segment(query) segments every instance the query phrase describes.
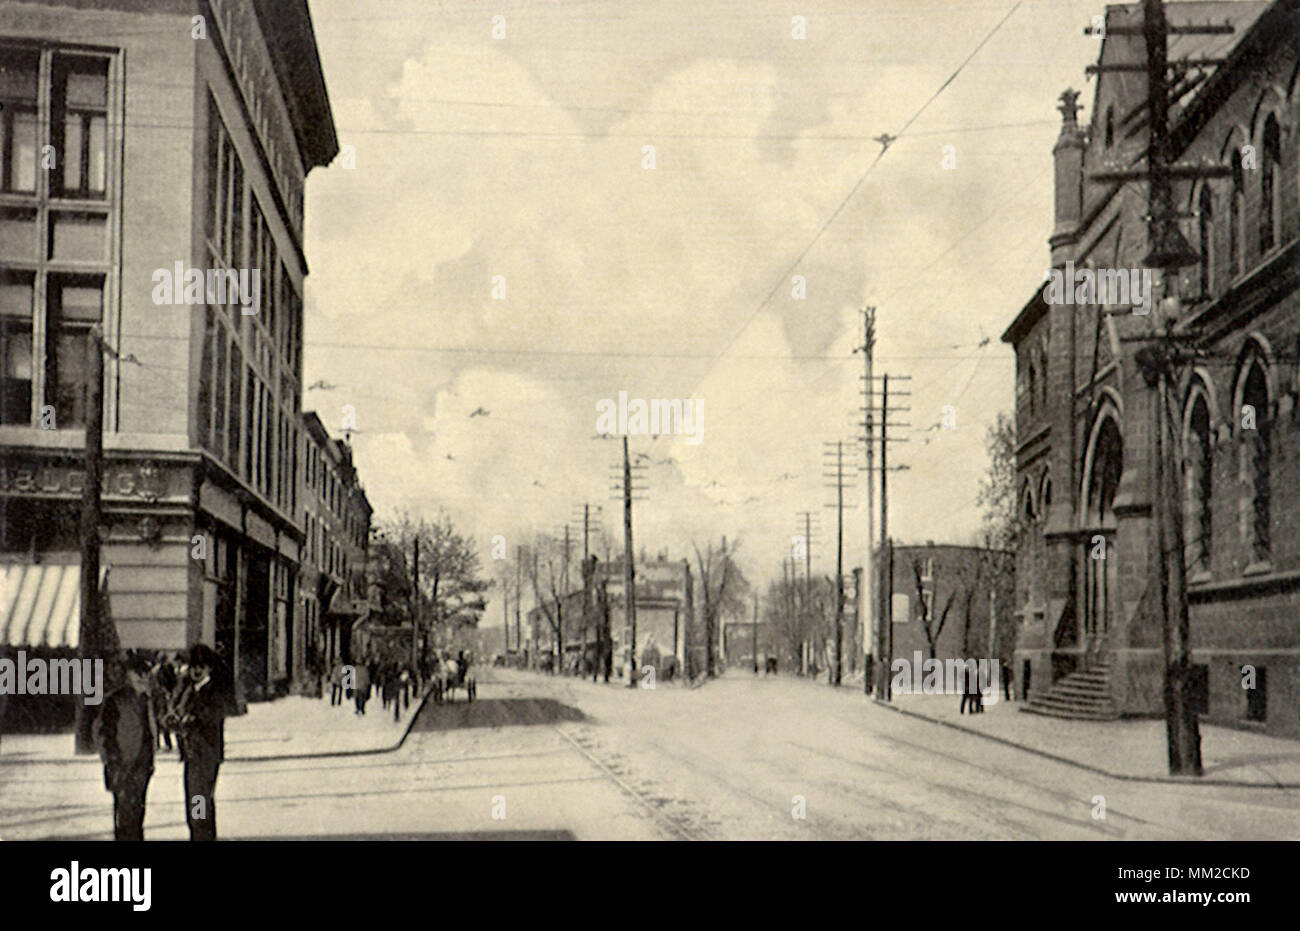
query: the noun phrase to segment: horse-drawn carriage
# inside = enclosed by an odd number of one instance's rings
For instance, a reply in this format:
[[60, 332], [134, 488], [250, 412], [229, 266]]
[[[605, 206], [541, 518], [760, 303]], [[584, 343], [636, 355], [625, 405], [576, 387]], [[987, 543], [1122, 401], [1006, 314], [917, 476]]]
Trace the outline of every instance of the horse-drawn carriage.
[[456, 659], [446, 655], [440, 660], [433, 676], [433, 698], [436, 703], [453, 702], [455, 689], [464, 688], [468, 702], [474, 701], [477, 695], [477, 682], [471, 670], [472, 662], [469, 654], [462, 652]]

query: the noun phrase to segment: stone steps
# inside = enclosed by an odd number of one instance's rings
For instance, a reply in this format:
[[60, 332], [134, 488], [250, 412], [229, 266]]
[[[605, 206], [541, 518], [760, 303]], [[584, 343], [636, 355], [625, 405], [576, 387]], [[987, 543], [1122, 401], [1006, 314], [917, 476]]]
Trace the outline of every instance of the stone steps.
[[1119, 714], [1111, 699], [1109, 688], [1110, 668], [1108, 663], [1100, 662], [1066, 676], [1052, 685], [1047, 691], [1032, 694], [1028, 702], [1020, 707], [1022, 712], [1063, 719], [1099, 721], [1118, 720]]

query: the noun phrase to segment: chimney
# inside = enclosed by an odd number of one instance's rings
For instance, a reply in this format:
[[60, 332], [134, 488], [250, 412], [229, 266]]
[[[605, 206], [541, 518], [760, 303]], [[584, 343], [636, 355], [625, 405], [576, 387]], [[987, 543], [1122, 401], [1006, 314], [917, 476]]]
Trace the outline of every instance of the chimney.
[[1053, 149], [1055, 172], [1055, 226], [1049, 241], [1052, 267], [1060, 267], [1073, 256], [1073, 247], [1076, 243], [1081, 219], [1083, 195], [1083, 158], [1085, 146], [1084, 134], [1077, 122], [1077, 113], [1081, 108], [1077, 103], [1078, 91], [1069, 88], [1060, 95], [1061, 106], [1057, 109], [1063, 116], [1061, 132]]

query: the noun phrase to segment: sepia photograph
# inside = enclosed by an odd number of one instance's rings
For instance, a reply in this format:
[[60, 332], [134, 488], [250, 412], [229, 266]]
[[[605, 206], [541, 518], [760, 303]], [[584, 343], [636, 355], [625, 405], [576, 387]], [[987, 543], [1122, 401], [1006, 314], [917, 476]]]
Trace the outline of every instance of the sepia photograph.
[[[328, 864], [358, 860], [356, 884], [425, 882], [417, 866], [498, 841], [503, 873], [538, 871], [538, 891], [611, 866], [603, 842], [554, 867], [510, 841], [736, 842], [721, 859], [800, 871], [786, 841], [852, 842], [810, 887], [928, 890], [938, 857], [968, 863], [952, 893], [987, 908], [986, 885], [1079, 881], [1081, 906], [1252, 904], [1300, 835], [1300, 0], [0, 0], [0, 842], [11, 890], [44, 907], [105, 905], [97, 915], [183, 909], [192, 871], [249, 871], [248, 895], [319, 887]], [[622, 896], [675, 899], [654, 848], [639, 846]]]

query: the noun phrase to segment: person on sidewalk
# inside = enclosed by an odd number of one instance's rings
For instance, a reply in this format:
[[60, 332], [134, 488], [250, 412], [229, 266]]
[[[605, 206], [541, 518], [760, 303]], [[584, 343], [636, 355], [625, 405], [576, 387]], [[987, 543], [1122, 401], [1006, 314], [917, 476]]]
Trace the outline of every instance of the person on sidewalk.
[[366, 704], [370, 696], [371, 684], [370, 660], [366, 659], [355, 665], [354, 682], [355, 714], [364, 716]]
[[216, 840], [215, 785], [220, 765], [224, 757], [224, 719], [232, 711], [233, 689], [229, 675], [217, 654], [207, 645], [199, 643], [189, 649], [186, 659], [186, 672], [171, 711], [171, 717], [178, 732], [183, 768], [186, 814], [191, 841]]
[[178, 682], [175, 667], [170, 658], [161, 653], [151, 671], [151, 679], [149, 695], [153, 720], [156, 726], [156, 749], [173, 750], [172, 730], [164, 723], [171, 698], [176, 692]]
[[341, 660], [336, 660], [331, 668], [330, 679], [331, 690], [330, 697], [330, 703], [332, 707], [342, 704], [343, 698], [342, 679], [343, 681], [343, 665]]
[[147, 656], [133, 652], [126, 656], [124, 663], [111, 662], [105, 670], [114, 670], [113, 678], [117, 680], [105, 696], [92, 728], [94, 741], [104, 765], [105, 788], [113, 795], [114, 839], [118, 841], [142, 841], [147, 787], [154, 770], [154, 734], [151, 724], [150, 692], [151, 680], [151, 665]]

